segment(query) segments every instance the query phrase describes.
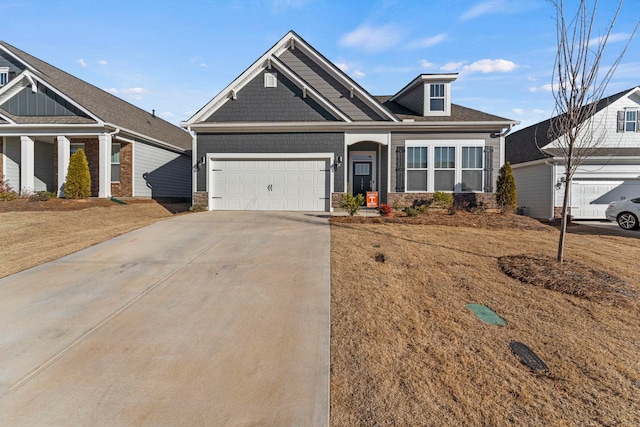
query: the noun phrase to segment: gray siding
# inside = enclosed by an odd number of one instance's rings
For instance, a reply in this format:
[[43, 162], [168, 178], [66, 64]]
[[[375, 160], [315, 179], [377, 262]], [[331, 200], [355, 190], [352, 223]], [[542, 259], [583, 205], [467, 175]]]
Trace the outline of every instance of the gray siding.
[[0, 68], [9, 67], [9, 79], [11, 79], [22, 72], [25, 67], [14, 59], [14, 58], [7, 54], [1, 51], [0, 56]]
[[420, 114], [420, 115], [424, 115], [424, 109], [425, 101], [424, 96], [425, 86], [424, 84], [416, 87], [411, 90], [395, 100], [395, 102], [407, 108]]
[[4, 171], [5, 179], [14, 191], [20, 191], [20, 174], [21, 152], [21, 145], [19, 137], [5, 137], [5, 157]]
[[189, 155], [183, 155], [141, 143], [135, 143], [133, 156], [134, 168], [134, 196], [155, 198], [170, 197], [180, 197], [189, 198], [192, 192], [191, 183], [191, 160]]
[[53, 144], [41, 141], [35, 141], [34, 144], [34, 191], [54, 191], [54, 179]]
[[512, 170], [515, 181], [518, 200], [518, 205], [526, 207], [525, 214], [532, 217], [546, 219], [553, 217], [553, 205], [554, 200], [553, 185], [553, 167], [543, 163], [535, 165], [513, 168]]
[[264, 88], [264, 77], [265, 71], [257, 76], [240, 91], [239, 91], [235, 100], [230, 99], [210, 117], [205, 120], [209, 122], [232, 122], [255, 121], [335, 121], [338, 120], [310, 97], [303, 98], [303, 91], [281, 73], [277, 73], [278, 81], [276, 88]]
[[[271, 133], [267, 134], [197, 134], [196, 160], [209, 153], [334, 153], [334, 157], [344, 155], [344, 133]], [[345, 164], [333, 174], [335, 192], [342, 192], [343, 188]], [[206, 168], [200, 168], [197, 175], [197, 191], [206, 191]]]
[[396, 178], [395, 174], [396, 156], [396, 147], [405, 145], [405, 140], [463, 140], [472, 139], [485, 141], [485, 146], [492, 146], [494, 150], [493, 153], [493, 168], [492, 179], [494, 191], [495, 191], [496, 183], [501, 165], [500, 162], [500, 138], [491, 138], [488, 133], [461, 133], [391, 133], [391, 166], [392, 170], [390, 172], [391, 190], [395, 192]]
[[350, 96], [349, 88], [346, 88], [320, 66], [308, 57], [299, 49], [284, 51], [279, 58], [300, 77], [331, 102], [339, 109], [353, 120], [359, 121], [382, 120], [386, 120], [355, 95], [352, 99]]
[[71, 104], [49, 89], [43, 86], [39, 86], [37, 92], [33, 93], [30, 87], [23, 88], [20, 92], [5, 102], [1, 107], [11, 114], [22, 116], [75, 116], [88, 117]]

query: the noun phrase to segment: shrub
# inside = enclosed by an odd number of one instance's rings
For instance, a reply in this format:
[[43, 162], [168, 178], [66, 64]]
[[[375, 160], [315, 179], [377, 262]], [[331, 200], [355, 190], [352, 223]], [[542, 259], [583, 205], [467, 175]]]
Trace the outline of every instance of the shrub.
[[201, 204], [193, 204], [189, 209], [190, 212], [199, 212], [206, 211], [207, 209], [207, 207]]
[[496, 187], [496, 199], [503, 212], [511, 212], [517, 207], [517, 195], [514, 177], [513, 176], [511, 167], [509, 162], [506, 162], [500, 169]]
[[433, 196], [432, 202], [435, 206], [447, 209], [453, 206], [454, 199], [452, 194], [438, 191], [436, 191]]
[[14, 191], [7, 181], [2, 177], [0, 177], [0, 201], [7, 201], [16, 199], [18, 197], [18, 193]]
[[413, 217], [417, 216], [421, 213], [422, 213], [418, 208], [411, 207], [408, 207], [404, 208], [404, 211], [408, 217]]
[[340, 207], [348, 212], [352, 216], [356, 214], [364, 203], [365, 199], [363, 195], [359, 194], [355, 196], [349, 193], [347, 193], [342, 195], [340, 203]]
[[466, 208], [469, 212], [477, 214], [481, 214], [485, 213], [485, 212], [488, 207], [488, 205], [484, 202], [478, 202], [475, 200], [471, 200], [468, 204]]
[[390, 215], [392, 211], [392, 207], [388, 204], [381, 203], [378, 209], [378, 210], [381, 216], [388, 216]]
[[56, 197], [56, 193], [52, 192], [44, 191], [37, 191], [29, 196], [29, 202], [47, 201], [51, 199]]
[[86, 198], [91, 196], [91, 180], [88, 163], [84, 151], [79, 148], [70, 158], [66, 180], [64, 190], [65, 198], [70, 199]]

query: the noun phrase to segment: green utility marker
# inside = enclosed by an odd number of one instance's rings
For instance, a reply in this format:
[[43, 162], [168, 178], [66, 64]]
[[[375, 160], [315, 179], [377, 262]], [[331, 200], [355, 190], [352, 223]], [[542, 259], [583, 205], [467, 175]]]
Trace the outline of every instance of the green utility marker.
[[115, 203], [122, 205], [126, 205], [126, 203], [124, 201], [117, 199], [113, 197], [110, 200]]
[[499, 316], [492, 310], [485, 305], [477, 304], [467, 304], [466, 307], [470, 309], [479, 319], [486, 323], [499, 325], [500, 326], [506, 326], [506, 321]]

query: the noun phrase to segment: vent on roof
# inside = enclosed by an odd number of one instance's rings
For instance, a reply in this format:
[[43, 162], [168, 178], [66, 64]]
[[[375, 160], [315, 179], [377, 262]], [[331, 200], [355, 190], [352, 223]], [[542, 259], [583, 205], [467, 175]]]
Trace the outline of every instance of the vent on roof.
[[264, 75], [264, 87], [267, 88], [273, 88], [277, 87], [277, 73], [273, 72], [266, 72]]

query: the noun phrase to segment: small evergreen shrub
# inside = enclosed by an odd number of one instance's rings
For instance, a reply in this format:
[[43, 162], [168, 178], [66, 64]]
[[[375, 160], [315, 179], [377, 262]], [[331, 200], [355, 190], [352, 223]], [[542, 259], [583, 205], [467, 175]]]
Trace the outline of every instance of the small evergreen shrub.
[[65, 198], [72, 199], [86, 198], [91, 196], [91, 178], [88, 164], [84, 150], [78, 149], [70, 158], [66, 180], [64, 190]]
[[388, 204], [381, 203], [378, 209], [378, 210], [381, 216], [388, 216], [390, 215], [392, 211], [392, 207]]
[[406, 207], [405, 209], [404, 207], [404, 211], [408, 217], [415, 217], [424, 212], [425, 211], [421, 212], [419, 208], [410, 207]]
[[340, 203], [340, 207], [346, 211], [352, 216], [356, 214], [364, 203], [366, 198], [361, 194], [354, 196], [349, 193], [347, 193], [342, 195]]
[[509, 162], [506, 162], [500, 169], [496, 187], [496, 199], [503, 212], [512, 212], [517, 206], [517, 195], [514, 177], [513, 176], [511, 167]]
[[29, 201], [32, 202], [47, 201], [51, 199], [56, 197], [56, 193], [52, 192], [44, 191], [37, 191], [29, 196]]
[[453, 206], [454, 199], [452, 194], [440, 191], [436, 191], [433, 196], [432, 201], [433, 205], [438, 207], [447, 209]]

